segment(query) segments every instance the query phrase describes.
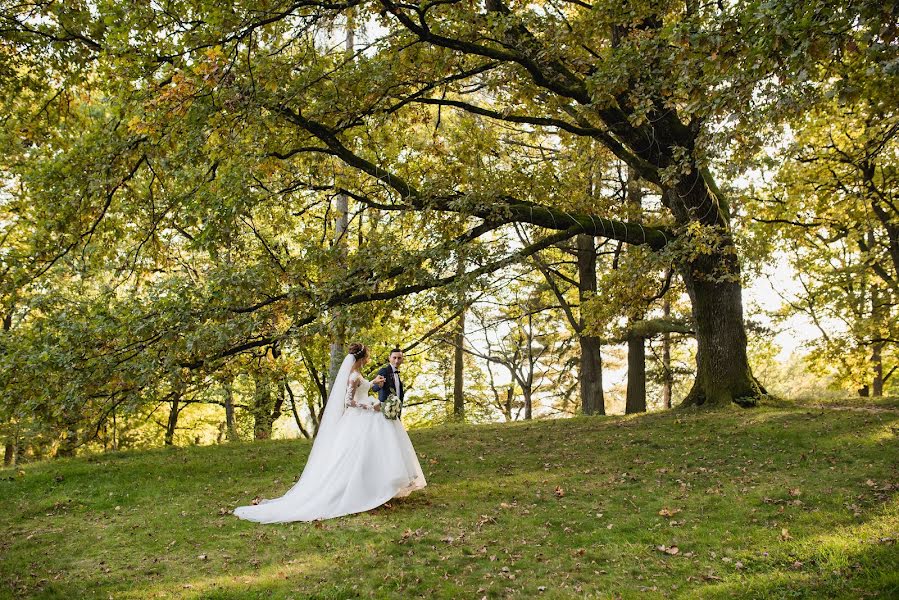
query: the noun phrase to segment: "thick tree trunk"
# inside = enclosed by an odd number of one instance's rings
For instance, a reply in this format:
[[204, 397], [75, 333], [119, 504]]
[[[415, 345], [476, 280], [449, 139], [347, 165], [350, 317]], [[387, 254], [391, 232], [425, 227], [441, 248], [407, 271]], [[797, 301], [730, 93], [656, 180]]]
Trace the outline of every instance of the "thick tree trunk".
[[681, 269], [681, 273], [691, 300], [697, 340], [696, 373], [692, 389], [682, 403], [686, 406], [726, 405], [732, 402], [744, 407], [753, 406], [765, 390], [752, 374], [748, 361], [746, 348], [747, 340], [743, 322], [742, 289], [738, 281], [717, 281], [712, 278], [716, 273], [706, 265], [694, 263]]
[[[677, 266], [691, 300], [697, 340], [696, 373], [692, 389], [683, 402], [684, 406], [727, 405], [732, 402], [745, 407], [754, 406], [765, 391], [752, 374], [747, 355], [747, 338], [744, 326], [741, 277], [737, 250], [729, 229], [729, 209], [725, 199], [716, 188], [712, 176], [705, 170], [694, 164], [691, 172], [683, 176], [675, 186], [666, 190], [663, 199], [681, 226], [698, 225], [696, 236], [700, 237], [698, 247], [704, 249], [694, 257], [679, 262]], [[691, 149], [692, 141], [682, 132], [676, 133], [677, 126], [670, 133], [672, 142]]]
[[[646, 380], [645, 357], [645, 338], [632, 331], [628, 337], [628, 370], [626, 396], [625, 415], [646, 412]], [[642, 208], [643, 191], [639, 176], [633, 168], [629, 166], [628, 171], [625, 191], [628, 208], [628, 218], [638, 223], [643, 221]], [[628, 319], [630, 325], [642, 320], [643, 314], [631, 314]], [[633, 252], [634, 248], [629, 246], [626, 251]]]
[[628, 369], [625, 414], [632, 414], [646, 412], [646, 381], [645, 358], [645, 339], [641, 336], [631, 334], [628, 338]]
[[[583, 310], [581, 312], [579, 338], [581, 352], [579, 366], [579, 382], [582, 413], [586, 415], [605, 415], [605, 409], [602, 382], [601, 342], [597, 336], [584, 335], [585, 322]], [[591, 235], [582, 234], [577, 236], [577, 258], [579, 278], [578, 283], [579, 301], [582, 306], [589, 296], [595, 293], [597, 288], [595, 238]]]
[[465, 405], [464, 390], [464, 358], [465, 314], [464, 309], [458, 318], [456, 330], [454, 333], [454, 360], [453, 415], [456, 420], [464, 420]]

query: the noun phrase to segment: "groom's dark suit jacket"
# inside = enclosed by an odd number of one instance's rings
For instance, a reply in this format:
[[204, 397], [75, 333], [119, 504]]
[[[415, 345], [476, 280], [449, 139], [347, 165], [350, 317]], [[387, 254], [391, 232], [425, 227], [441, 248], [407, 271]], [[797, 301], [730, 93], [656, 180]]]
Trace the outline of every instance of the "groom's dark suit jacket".
[[401, 408], [404, 396], [405, 386], [402, 380], [402, 371], [398, 374], [400, 377], [400, 387], [397, 391], [395, 387], [394, 375], [392, 367], [389, 363], [378, 371], [378, 375], [384, 376], [385, 380], [384, 385], [373, 385], [372, 390], [378, 392], [378, 398], [381, 403], [385, 402], [392, 391], [400, 401]]

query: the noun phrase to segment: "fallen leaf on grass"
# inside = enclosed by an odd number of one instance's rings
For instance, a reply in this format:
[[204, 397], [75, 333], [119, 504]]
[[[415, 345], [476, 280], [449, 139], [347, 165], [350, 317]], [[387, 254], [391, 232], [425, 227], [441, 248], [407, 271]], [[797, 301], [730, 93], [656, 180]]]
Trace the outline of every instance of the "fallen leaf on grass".
[[679, 554], [679, 548], [676, 546], [670, 546], [660, 545], [656, 546], [656, 550], [673, 556]]
[[497, 520], [493, 517], [488, 515], [481, 515], [477, 523], [478, 530], [484, 525], [490, 523], [495, 524]]

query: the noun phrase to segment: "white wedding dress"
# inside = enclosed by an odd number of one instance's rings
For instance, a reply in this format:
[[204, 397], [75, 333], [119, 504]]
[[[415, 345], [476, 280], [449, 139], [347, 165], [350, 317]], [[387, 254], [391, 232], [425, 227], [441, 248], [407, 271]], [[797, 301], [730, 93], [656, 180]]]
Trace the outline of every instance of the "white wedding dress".
[[370, 510], [396, 497], [403, 497], [426, 485], [425, 477], [408, 435], [399, 419], [390, 420], [372, 408], [375, 403], [368, 395], [371, 384], [351, 369], [356, 359], [352, 354], [345, 358], [330, 394], [319, 429], [302, 475], [295, 485], [280, 498], [265, 500], [256, 505], [238, 507], [233, 512], [239, 518], [262, 523], [321, 520]]

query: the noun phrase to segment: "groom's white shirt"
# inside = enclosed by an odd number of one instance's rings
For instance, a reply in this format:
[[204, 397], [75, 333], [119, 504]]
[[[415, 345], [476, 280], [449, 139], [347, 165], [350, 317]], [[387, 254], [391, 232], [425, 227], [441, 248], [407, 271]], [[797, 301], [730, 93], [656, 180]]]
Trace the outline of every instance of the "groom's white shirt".
[[398, 399], [400, 396], [400, 383], [398, 373], [396, 369], [393, 365], [390, 365], [394, 380], [394, 389], [396, 393]]

